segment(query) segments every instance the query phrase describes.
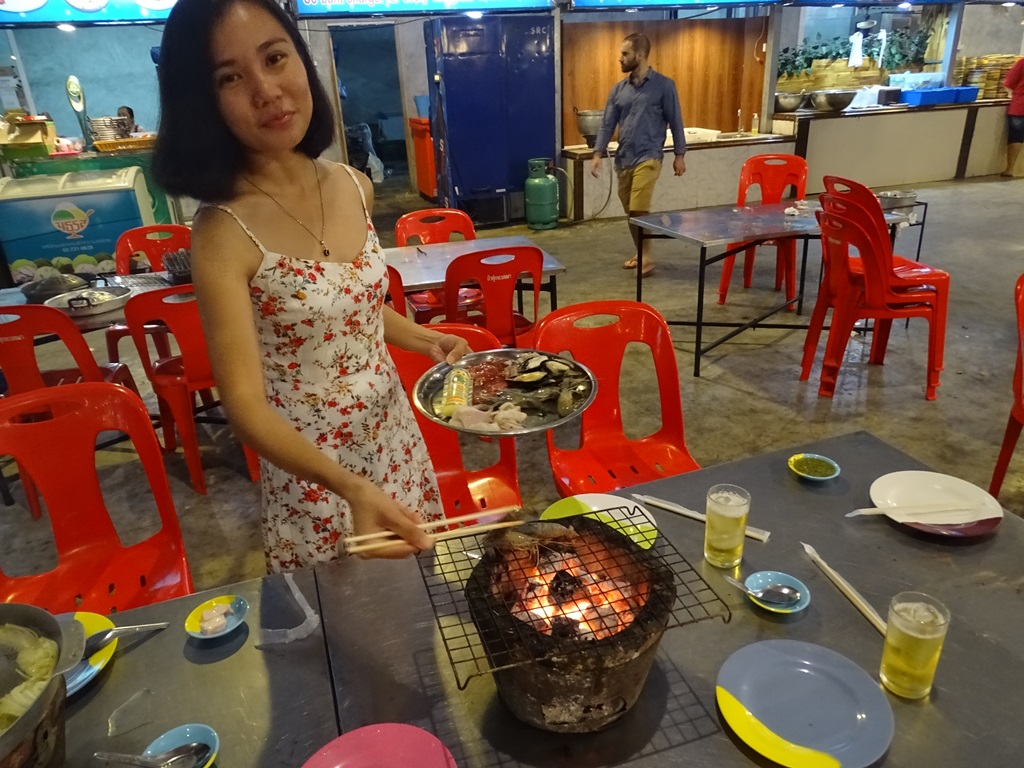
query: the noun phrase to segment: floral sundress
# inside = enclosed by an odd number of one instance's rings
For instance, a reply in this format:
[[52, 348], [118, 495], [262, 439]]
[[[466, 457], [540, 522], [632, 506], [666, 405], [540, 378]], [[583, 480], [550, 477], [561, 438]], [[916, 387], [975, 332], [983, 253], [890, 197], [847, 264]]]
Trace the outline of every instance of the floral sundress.
[[[249, 286], [268, 400], [305, 437], [347, 469], [368, 479], [426, 521], [444, 517], [435, 474], [409, 402], [384, 341], [383, 310], [388, 281], [384, 255], [366, 208], [365, 196], [352, 171], [343, 165], [360, 191], [368, 232], [362, 251], [351, 263], [322, 262], [269, 252], [230, 209], [218, 206], [233, 217], [263, 253], [263, 259]], [[349, 503], [318, 484], [304, 481], [261, 458], [262, 522], [268, 572], [291, 570], [338, 557], [340, 540], [352, 531]]]

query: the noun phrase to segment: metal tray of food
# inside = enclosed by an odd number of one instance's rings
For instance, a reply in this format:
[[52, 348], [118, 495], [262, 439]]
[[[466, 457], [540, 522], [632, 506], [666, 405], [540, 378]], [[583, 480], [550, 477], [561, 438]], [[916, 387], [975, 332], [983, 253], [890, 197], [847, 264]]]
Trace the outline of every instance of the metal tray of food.
[[122, 308], [127, 302], [133, 292], [132, 288], [117, 286], [106, 286], [86, 288], [61, 294], [46, 300], [43, 304], [62, 310], [72, 317], [80, 317], [100, 314]]
[[[592, 403], [597, 393], [597, 382], [592, 372], [583, 365], [571, 359], [550, 353], [526, 349], [498, 349], [467, 354], [454, 365], [440, 363], [429, 370], [417, 381], [413, 393], [413, 405], [431, 421], [461, 432], [479, 435], [514, 436], [546, 431], [576, 418]], [[472, 409], [481, 413], [481, 418], [462, 410], [449, 417], [441, 416], [436, 410], [440, 405], [445, 378], [452, 369], [464, 369], [473, 376]], [[496, 424], [492, 417], [498, 410], [514, 411], [512, 404], [524, 415], [501, 416]]]

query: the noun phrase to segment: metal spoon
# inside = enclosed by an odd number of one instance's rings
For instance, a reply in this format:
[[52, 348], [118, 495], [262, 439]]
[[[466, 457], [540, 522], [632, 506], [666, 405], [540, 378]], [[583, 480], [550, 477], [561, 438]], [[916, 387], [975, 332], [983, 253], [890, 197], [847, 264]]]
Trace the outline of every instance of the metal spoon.
[[209, 758], [211, 749], [208, 745], [200, 743], [189, 743], [164, 752], [152, 755], [141, 755], [106, 752], [94, 752], [94, 759], [146, 768], [193, 768], [204, 765]]
[[780, 584], [771, 584], [756, 590], [749, 589], [745, 584], [730, 576], [722, 574], [724, 579], [749, 595], [763, 602], [779, 605], [791, 605], [796, 603], [801, 599], [802, 595], [799, 590], [789, 586]]

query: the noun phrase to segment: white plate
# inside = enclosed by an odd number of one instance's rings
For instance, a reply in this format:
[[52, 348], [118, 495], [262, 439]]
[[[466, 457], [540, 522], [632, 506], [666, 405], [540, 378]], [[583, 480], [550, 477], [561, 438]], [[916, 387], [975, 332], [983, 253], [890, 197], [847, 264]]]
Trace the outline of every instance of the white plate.
[[[934, 472], [910, 470], [891, 473], [876, 479], [869, 489], [870, 500], [878, 507], [927, 505], [932, 504], [977, 510], [972, 518], [956, 524], [929, 524], [925, 522], [904, 523], [919, 530], [949, 535], [969, 536], [989, 533], [1003, 516], [1003, 509], [997, 500], [984, 490], [968, 482], [956, 477]], [[994, 521], [984, 525], [980, 521]]]

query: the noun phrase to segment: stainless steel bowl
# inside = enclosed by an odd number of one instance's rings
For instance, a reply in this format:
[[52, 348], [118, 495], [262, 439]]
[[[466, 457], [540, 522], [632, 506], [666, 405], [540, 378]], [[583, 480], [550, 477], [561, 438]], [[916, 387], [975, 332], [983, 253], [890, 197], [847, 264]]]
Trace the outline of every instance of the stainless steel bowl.
[[915, 205], [917, 198], [917, 193], [913, 190], [890, 190], [879, 192], [877, 195], [881, 206], [884, 211], [906, 210], [908, 211]]
[[815, 109], [821, 111], [841, 111], [851, 104], [856, 95], [857, 91], [853, 90], [821, 90], [810, 93], [811, 102]]
[[783, 113], [796, 111], [804, 101], [805, 96], [804, 92], [795, 93], [789, 92], [776, 92], [774, 99], [774, 111], [778, 113]]

